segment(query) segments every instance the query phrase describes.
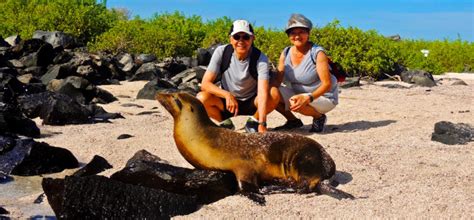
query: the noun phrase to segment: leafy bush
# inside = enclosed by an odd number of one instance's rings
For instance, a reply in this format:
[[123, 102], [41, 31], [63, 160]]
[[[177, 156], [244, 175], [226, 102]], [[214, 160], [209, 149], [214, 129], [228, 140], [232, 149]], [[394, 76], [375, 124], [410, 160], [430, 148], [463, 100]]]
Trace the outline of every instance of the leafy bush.
[[[419, 40], [407, 40], [399, 42], [399, 46], [401, 54], [401, 63], [406, 66], [413, 69], [422, 69], [430, 72], [436, 74], [447, 72], [474, 72], [474, 44], [459, 39], [454, 41], [450, 41], [446, 40], [442, 41], [431, 41], [431, 42]], [[422, 48], [429, 51], [427, 58], [421, 52]]]
[[361, 75], [368, 76], [375, 78], [379, 78], [383, 72], [389, 74], [393, 72], [399, 55], [398, 48], [394, 46], [392, 41], [380, 35], [376, 32], [372, 30], [365, 32], [355, 27], [344, 28], [340, 26], [339, 21], [335, 20], [324, 27], [312, 31], [312, 37], [314, 37], [314, 42], [322, 46], [327, 50], [333, 61], [338, 62], [342, 67], [343, 71], [352, 76], [357, 76]]
[[94, 0], [4, 0], [0, 2], [0, 21], [0, 36], [8, 36], [18, 34], [23, 38], [31, 38], [34, 31], [38, 30], [53, 31], [62, 31], [71, 35], [83, 42], [87, 42], [91, 40], [96, 36], [106, 31], [113, 26], [116, 21], [126, 19], [123, 14], [114, 10], [108, 10], [103, 4], [99, 4]]
[[[199, 47], [206, 48], [215, 43], [229, 43], [228, 31], [233, 21], [229, 17], [224, 17], [204, 22], [199, 15], [186, 16], [179, 12], [158, 14], [149, 19], [142, 19], [138, 17], [128, 20], [126, 11], [105, 8], [105, 0], [98, 3], [94, 0], [0, 0], [0, 21], [0, 36], [8, 36], [19, 33], [25, 39], [31, 37], [34, 30], [45, 30], [50, 31], [57, 30], [66, 32], [85, 42], [91, 51], [102, 51], [140, 53], [151, 53], [160, 58], [174, 56], [192, 56]], [[364, 31], [354, 27], [344, 28], [341, 24], [336, 20], [320, 28], [314, 28], [309, 39], [325, 48], [334, 61], [339, 63], [344, 71], [353, 76], [369, 76], [375, 78], [380, 78], [387, 74], [393, 74], [397, 69], [398, 63], [410, 69], [423, 69], [435, 74], [446, 72], [474, 72], [474, 44], [460, 39], [453, 41], [434, 41], [412, 40], [393, 41], [379, 34], [374, 30]], [[262, 27], [254, 27], [256, 35], [255, 45], [260, 48], [275, 65], [284, 47], [290, 45], [288, 38], [282, 29], [269, 29]], [[431, 51], [426, 58], [419, 50], [426, 49]]]
[[108, 50], [114, 52], [127, 51], [133, 53], [152, 53], [159, 57], [180, 56], [191, 56], [197, 48], [201, 46], [206, 34], [204, 26], [199, 16], [186, 17], [180, 13], [176, 12], [172, 14], [155, 14], [154, 17], [148, 20], [143, 20], [138, 17], [129, 21], [122, 21], [105, 33], [89, 44], [90, 49], [95, 51], [102, 50]]

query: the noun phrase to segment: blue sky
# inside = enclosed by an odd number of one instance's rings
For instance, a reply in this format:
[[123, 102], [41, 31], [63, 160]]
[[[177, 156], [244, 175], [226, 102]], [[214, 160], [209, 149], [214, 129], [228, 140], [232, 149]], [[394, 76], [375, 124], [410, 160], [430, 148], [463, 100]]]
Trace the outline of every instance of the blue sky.
[[459, 36], [464, 40], [474, 42], [474, 0], [349, 0], [288, 0], [284, 1], [254, 0], [226, 1], [220, 0], [107, 0], [107, 8], [127, 8], [132, 16], [138, 15], [142, 18], [148, 18], [157, 13], [180, 11], [186, 15], [199, 15], [205, 21], [225, 16], [235, 19], [245, 19], [257, 26], [284, 28], [288, 18], [293, 13], [301, 13], [311, 19], [314, 25], [321, 27], [337, 18], [344, 27], [352, 26], [365, 30], [373, 29], [385, 36], [398, 34], [404, 39], [441, 40], [445, 39], [454, 40]]

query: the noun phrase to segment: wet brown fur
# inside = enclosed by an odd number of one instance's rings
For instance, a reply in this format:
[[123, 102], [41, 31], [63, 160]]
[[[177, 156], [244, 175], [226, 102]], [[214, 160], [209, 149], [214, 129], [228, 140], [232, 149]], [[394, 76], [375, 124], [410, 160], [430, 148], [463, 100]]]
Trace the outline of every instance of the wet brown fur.
[[236, 175], [241, 191], [253, 190], [265, 184], [276, 183], [294, 188], [301, 192], [314, 192], [318, 183], [333, 176], [335, 172], [335, 163], [320, 144], [309, 138], [295, 134], [271, 132], [250, 134], [240, 133], [218, 127], [209, 119], [203, 106], [195, 97], [186, 93], [161, 93], [156, 96], [157, 100], [170, 112], [174, 119], [174, 138], [179, 151], [188, 162], [197, 168], [203, 169], [231, 171]]

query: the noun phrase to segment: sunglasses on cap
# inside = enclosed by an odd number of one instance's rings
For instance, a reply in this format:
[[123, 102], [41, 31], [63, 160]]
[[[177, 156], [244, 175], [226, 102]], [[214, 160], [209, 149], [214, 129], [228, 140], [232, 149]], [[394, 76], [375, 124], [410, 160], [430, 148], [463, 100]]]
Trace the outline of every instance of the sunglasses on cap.
[[233, 39], [237, 41], [241, 39], [241, 38], [246, 41], [250, 40], [250, 36], [251, 35], [247, 34], [238, 35], [240, 34], [235, 34], [231, 36], [233, 37]]

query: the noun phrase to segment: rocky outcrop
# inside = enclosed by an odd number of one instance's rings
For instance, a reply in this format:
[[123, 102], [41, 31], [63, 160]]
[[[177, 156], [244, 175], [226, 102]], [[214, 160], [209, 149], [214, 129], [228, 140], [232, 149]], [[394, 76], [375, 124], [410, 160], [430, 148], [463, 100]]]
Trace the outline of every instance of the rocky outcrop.
[[421, 70], [409, 70], [402, 72], [400, 75], [402, 81], [413, 84], [420, 85], [418, 86], [431, 87], [436, 86], [436, 83], [431, 73]]
[[51, 146], [45, 143], [40, 142], [36, 142], [32, 139], [26, 138], [22, 138], [12, 135], [0, 135], [0, 181], [8, 179], [9, 174], [24, 176], [28, 176], [51, 173], [59, 172], [65, 169], [75, 168], [79, 166], [77, 159], [73, 156], [71, 152], [65, 149]]
[[458, 123], [456, 124], [451, 122], [445, 121], [440, 121], [435, 124], [434, 131], [432, 134], [431, 140], [443, 143], [449, 145], [461, 144], [465, 144], [473, 140], [474, 136], [474, 127], [468, 124], [462, 123]]
[[91, 162], [71, 176], [67, 176], [63, 179], [44, 178], [42, 182], [42, 186], [50, 205], [58, 218], [114, 219], [123, 217], [136, 218], [167, 219], [174, 216], [188, 214], [197, 210], [201, 205], [211, 203], [237, 192], [237, 182], [233, 173], [214, 171], [189, 169], [173, 166], [144, 150], [140, 150], [132, 157], [121, 171], [114, 173], [110, 178], [94, 175], [111, 167], [105, 159], [96, 155]]

